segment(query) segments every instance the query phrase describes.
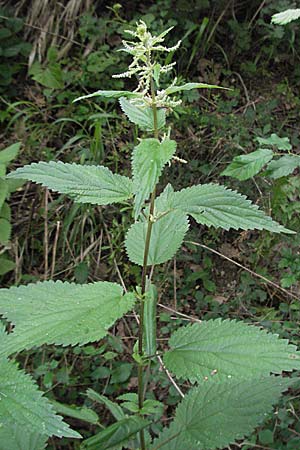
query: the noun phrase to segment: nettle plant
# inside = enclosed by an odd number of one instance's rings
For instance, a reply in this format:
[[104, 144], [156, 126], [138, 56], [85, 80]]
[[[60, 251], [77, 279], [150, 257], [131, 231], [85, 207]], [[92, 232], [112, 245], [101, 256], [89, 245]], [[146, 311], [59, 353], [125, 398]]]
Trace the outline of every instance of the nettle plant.
[[[82, 345], [102, 339], [114, 323], [133, 308], [137, 309], [139, 332], [132, 356], [137, 365], [138, 391], [122, 394], [117, 404], [89, 388], [86, 395], [94, 401], [104, 403], [117, 421], [81, 443], [83, 449], [148, 449], [155, 450], [210, 449], [221, 448], [247, 435], [263, 420], [282, 393], [291, 386], [294, 379], [281, 373], [300, 369], [300, 353], [285, 340], [258, 327], [233, 320], [214, 319], [182, 326], [171, 336], [167, 350], [156, 346], [156, 312], [157, 292], [153, 280], [153, 268], [171, 259], [180, 247], [189, 228], [189, 215], [199, 224], [223, 229], [262, 230], [278, 233], [294, 233], [274, 221], [243, 196], [219, 184], [201, 184], [175, 191], [168, 183], [157, 196], [156, 188], [165, 166], [179, 159], [176, 155], [176, 143], [171, 137], [171, 130], [166, 130], [166, 115], [181, 102], [174, 94], [191, 89], [217, 87], [199, 83], [189, 83], [179, 86], [175, 80], [166, 88], [160, 90], [160, 79], [163, 74], [172, 70], [174, 63], [162, 65], [155, 58], [156, 54], [173, 52], [178, 46], [167, 48], [162, 44], [168, 31], [153, 37], [141, 21], [135, 31], [130, 31], [133, 42], [123, 42], [125, 51], [134, 58], [127, 72], [118, 76], [138, 77], [139, 82], [136, 91], [100, 91], [82, 98], [101, 96], [105, 98], [118, 98], [123, 112], [141, 131], [141, 137], [132, 154], [132, 178], [112, 173], [108, 168], [101, 166], [85, 166], [60, 162], [40, 162], [25, 166], [8, 175], [9, 179], [27, 179], [69, 196], [76, 202], [101, 205], [132, 200], [134, 220], [126, 236], [125, 244], [129, 260], [141, 267], [141, 286], [124, 291], [119, 284], [108, 282], [98, 282], [81, 285], [59, 281], [48, 281], [0, 290], [0, 310], [5, 324], [9, 324], [9, 333], [2, 328], [0, 350], [0, 447], [6, 450], [18, 448], [29, 450], [42, 449], [49, 436], [81, 438], [80, 434], [69, 427], [56, 412], [71, 414], [67, 407], [49, 401], [38, 389], [31, 377], [18, 367], [10, 357], [18, 352], [45, 344], [69, 346]], [[169, 426], [153, 437], [152, 424], [159, 422], [163, 412], [163, 404], [147, 395], [146, 370], [156, 358], [168, 369], [168, 373], [184, 382], [184, 393], [178, 388], [182, 397]], [[72, 415], [96, 424], [95, 416], [80, 415], [79, 410]]]

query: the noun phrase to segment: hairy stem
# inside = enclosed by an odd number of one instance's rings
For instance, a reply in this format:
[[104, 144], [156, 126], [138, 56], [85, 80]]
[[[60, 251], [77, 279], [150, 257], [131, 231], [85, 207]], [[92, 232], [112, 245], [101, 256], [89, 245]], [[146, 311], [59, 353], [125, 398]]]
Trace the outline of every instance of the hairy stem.
[[[149, 213], [147, 230], [145, 242], [144, 256], [143, 261], [141, 293], [143, 297], [147, 289], [146, 288], [147, 274], [148, 260], [153, 221], [154, 208], [156, 193], [155, 187], [151, 196]], [[139, 326], [138, 347], [138, 352], [141, 357], [143, 356], [143, 342], [144, 320], [144, 299], [142, 299], [140, 306], [140, 322]], [[138, 369], [138, 399], [139, 409], [141, 410], [143, 406], [144, 400], [143, 373], [144, 369], [143, 365], [139, 364]], [[151, 87], [152, 103], [153, 117], [154, 131], [154, 135], [158, 140], [157, 111], [155, 96], [155, 91], [154, 82], [151, 77]], [[141, 450], [146, 450], [145, 443], [144, 430], [140, 430], [140, 440]]]

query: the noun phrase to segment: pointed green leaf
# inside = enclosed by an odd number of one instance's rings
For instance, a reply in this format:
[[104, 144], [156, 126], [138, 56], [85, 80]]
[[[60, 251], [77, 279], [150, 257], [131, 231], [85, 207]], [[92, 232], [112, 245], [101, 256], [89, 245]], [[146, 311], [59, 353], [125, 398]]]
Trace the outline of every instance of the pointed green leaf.
[[165, 429], [152, 445], [150, 450], [181, 450], [185, 449], [202, 450], [209, 450], [226, 447], [236, 440], [241, 439], [250, 434], [256, 426], [262, 422], [267, 414], [272, 410], [272, 406], [278, 401], [281, 393], [288, 388], [293, 381], [279, 377], [267, 377], [269, 378], [238, 381], [234, 380], [228, 380], [220, 384], [207, 382], [199, 387], [191, 389], [177, 408], [175, 418], [169, 429]]
[[125, 418], [125, 414], [122, 409], [118, 404], [113, 402], [108, 398], [96, 392], [92, 389], [91, 388], [87, 390], [86, 394], [89, 399], [98, 403], [103, 404], [105, 405], [114, 417], [118, 421], [124, 418]]
[[105, 98], [110, 98], [117, 99], [121, 97], [132, 98], [136, 98], [141, 97], [141, 94], [133, 92], [128, 91], [106, 90], [98, 90], [96, 92], [76, 98], [73, 102], [76, 102], [81, 100], [98, 96]]
[[[139, 126], [141, 130], [152, 131], [154, 130], [154, 123], [153, 112], [152, 108], [143, 106], [138, 106], [134, 104], [125, 98], [120, 98], [119, 102], [122, 110], [125, 113], [129, 120]], [[157, 125], [158, 129], [159, 129], [165, 126], [166, 118], [166, 113], [165, 109], [161, 108], [157, 110]]]
[[256, 139], [259, 143], [261, 145], [266, 146], [264, 145], [275, 147], [279, 150], [286, 150], [288, 151], [292, 149], [292, 147], [289, 141], [289, 138], [287, 137], [282, 138], [277, 135], [278, 134], [273, 133], [270, 137], [266, 138], [257, 137]]
[[43, 397], [36, 384], [29, 375], [25, 374], [24, 370], [19, 370], [16, 364], [4, 358], [0, 358], [0, 428], [10, 430], [13, 435], [16, 426], [20, 426], [26, 435], [26, 432], [33, 433], [41, 433], [48, 436], [69, 437], [80, 438], [80, 434], [70, 429], [68, 425], [63, 422], [61, 417], [56, 415], [50, 403], [47, 398]]
[[84, 406], [80, 407], [78, 407], [75, 405], [68, 405], [52, 400], [51, 402], [56, 412], [65, 416], [75, 418], [85, 422], [90, 423], [95, 425], [99, 423], [99, 418], [97, 414], [91, 409]]
[[295, 169], [300, 167], [300, 157], [298, 156], [290, 155], [286, 155], [276, 160], [270, 161], [272, 162], [268, 165], [264, 175], [269, 176], [274, 179], [277, 179], [281, 177], [286, 176], [292, 173]]
[[170, 161], [176, 150], [176, 142], [172, 140], [168, 139], [161, 142], [158, 139], [150, 138], [148, 139], [143, 139], [139, 145], [135, 147], [133, 152], [132, 167], [135, 198], [134, 204], [135, 218], [137, 219], [144, 201], [147, 200], [150, 194], [154, 189], [162, 172], [164, 165]]
[[300, 19], [300, 9], [289, 9], [282, 12], [274, 14], [272, 17], [272, 22], [273, 24], [284, 25], [290, 23], [290, 22], [298, 19], [299, 17]]
[[115, 283], [101, 282], [79, 285], [73, 283], [48, 281], [7, 289], [0, 289], [0, 314], [15, 325], [14, 331], [5, 337], [0, 344], [0, 355], [8, 355], [21, 350], [44, 344], [73, 345], [97, 341], [106, 335], [109, 328], [128, 311], [134, 306], [134, 294], [128, 294], [122, 295], [122, 287]]
[[261, 230], [263, 229], [278, 233], [282, 232], [286, 233], [293, 234], [294, 232], [285, 228], [274, 221], [244, 196], [223, 186], [215, 184], [204, 184], [202, 185], [196, 185], [182, 190], [169, 195], [169, 207], [172, 209], [178, 209], [187, 214], [191, 215], [198, 223], [209, 226], [220, 227], [226, 230], [233, 229], [241, 229], [245, 230], [256, 229]]
[[124, 176], [114, 174], [107, 168], [103, 166], [92, 166], [50, 161], [49, 163], [44, 162], [34, 163], [20, 168], [9, 174], [7, 178], [27, 179], [40, 184], [60, 193], [67, 194], [76, 202], [81, 203], [89, 203], [93, 204], [104, 205], [115, 202], [122, 202], [132, 196], [132, 183], [130, 179]]
[[19, 425], [16, 425], [9, 428], [0, 427], [0, 450], [44, 450], [46, 446], [46, 442], [48, 439], [48, 437], [37, 432], [31, 432], [27, 429], [24, 433], [24, 428]]
[[136, 416], [131, 416], [120, 420], [94, 436], [88, 439], [83, 442], [83, 448], [91, 450], [104, 450], [108, 449], [113, 448], [119, 445], [126, 445], [129, 439], [133, 437], [141, 430], [145, 428], [150, 425], [150, 422], [140, 417]]
[[173, 94], [177, 92], [190, 90], [195, 89], [203, 89], [201, 88], [210, 89], [228, 89], [220, 86], [201, 83], [191, 82], [180, 86], [171, 86], [169, 87], [165, 90], [166, 94]]
[[190, 380], [191, 382], [202, 381], [208, 379], [221, 382], [229, 378], [235, 379], [242, 378], [257, 378], [275, 373], [279, 374], [285, 371], [300, 370], [300, 354], [294, 345], [289, 345], [287, 340], [279, 339], [277, 335], [269, 333], [255, 326], [250, 326], [243, 322], [237, 322], [233, 320], [226, 320], [216, 319], [183, 327], [174, 332], [169, 342], [171, 349], [164, 355], [165, 366], [178, 377]]
[[253, 152], [246, 155], [240, 155], [235, 157], [231, 163], [220, 175], [230, 176], [235, 178], [241, 181], [246, 180], [252, 177], [258, 173], [262, 168], [266, 164], [273, 158], [273, 154], [272, 150], [268, 149], [259, 149]]
[[8, 163], [14, 159], [15, 159], [18, 154], [20, 147], [21, 143], [17, 143], [13, 144], [3, 150], [0, 151], [0, 164], [8, 165]]
[[[179, 248], [182, 243], [189, 226], [189, 223], [187, 217], [179, 211], [172, 211], [156, 220], [153, 224], [148, 259], [148, 265], [153, 265], [160, 264], [172, 258]], [[143, 266], [144, 250], [146, 241], [147, 227], [147, 221], [141, 221], [133, 224], [127, 234], [125, 243], [128, 256], [131, 261], [139, 265]]]

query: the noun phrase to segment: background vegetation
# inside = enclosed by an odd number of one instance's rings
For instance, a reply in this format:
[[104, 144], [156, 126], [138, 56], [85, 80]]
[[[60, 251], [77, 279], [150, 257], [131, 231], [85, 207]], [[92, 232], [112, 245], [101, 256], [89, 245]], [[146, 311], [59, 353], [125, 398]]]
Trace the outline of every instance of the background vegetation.
[[[299, 25], [295, 21], [284, 27], [269, 24], [272, 14], [294, 6], [288, 0], [219, 0], [161, 0], [154, 2], [127, 1], [122, 3], [83, 0], [58, 2], [51, 0], [1, 1], [0, 20], [0, 103], [1, 149], [17, 143], [8, 161], [0, 159], [0, 170], [8, 170], [30, 162], [55, 160], [74, 161], [84, 164], [105, 163], [114, 171], [130, 169], [130, 144], [136, 133], [116, 113], [116, 104], [108, 100], [104, 105], [96, 99], [76, 104], [71, 101], [80, 95], [100, 89], [124, 88], [124, 81], [110, 77], [126, 68], [125, 56], [119, 51], [123, 30], [141, 18], [156, 32], [174, 25], [170, 36], [171, 44], [182, 38], [182, 45], [177, 52], [177, 69], [183, 79], [221, 85], [232, 88], [229, 92], [212, 91], [186, 92], [189, 108], [177, 108], [172, 127], [180, 144], [180, 156], [187, 161], [188, 170], [180, 164], [167, 170], [173, 184], [178, 189], [188, 184], [215, 181], [236, 155], [249, 153], [259, 148], [259, 138], [269, 138], [272, 133], [288, 138], [294, 153], [299, 153], [300, 68], [299, 59]], [[167, 337], [178, 323], [197, 318], [230, 317], [261, 324], [299, 346], [300, 305], [298, 301], [300, 274], [299, 236], [274, 235], [267, 232], [226, 232], [193, 225], [179, 257], [159, 269], [157, 276], [164, 305], [159, 308], [160, 335]], [[140, 270], [129, 266], [123, 245], [124, 236], [128, 228], [127, 219], [114, 206], [93, 208], [75, 204], [29, 182], [21, 187], [9, 185], [10, 201], [0, 216], [0, 280], [3, 287], [45, 279], [68, 279], [79, 283], [102, 280], [139, 284]], [[43, 347], [37, 351], [20, 353], [19, 360], [32, 374], [48, 397], [69, 404], [86, 405], [92, 399], [78, 397], [78, 388], [89, 387], [102, 394], [117, 398], [125, 387], [136, 389], [135, 366], [127, 356], [136, 336], [136, 323], [130, 316], [118, 324], [109, 337], [95, 346], [68, 348]], [[243, 183], [224, 176], [224, 183], [254, 199], [259, 198], [259, 206], [272, 215], [274, 219], [297, 231], [300, 223], [299, 177], [297, 168], [292, 175], [272, 179], [264, 173]], [[234, 448], [300, 449], [299, 390], [283, 398], [274, 419], [268, 420], [251, 438]], [[173, 404], [178, 400], [178, 393], [157, 368], [155, 383], [160, 385], [159, 398], [168, 398], [164, 418], [166, 424]], [[49, 449], [76, 448], [75, 440], [72, 446], [53, 440]], [[99, 417], [104, 425], [112, 419], [99, 404]], [[76, 421], [76, 429], [84, 428], [92, 433], [93, 426]], [[122, 370], [117, 351], [123, 354]], [[200, 234], [203, 244], [197, 244]]]

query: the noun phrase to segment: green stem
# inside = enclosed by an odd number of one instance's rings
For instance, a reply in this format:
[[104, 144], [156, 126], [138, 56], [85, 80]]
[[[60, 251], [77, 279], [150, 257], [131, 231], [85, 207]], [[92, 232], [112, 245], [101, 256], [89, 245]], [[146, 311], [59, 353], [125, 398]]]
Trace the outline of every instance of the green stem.
[[[143, 297], [146, 290], [147, 273], [150, 244], [153, 222], [154, 209], [156, 193], [156, 188], [154, 188], [151, 196], [149, 213], [146, 237], [145, 241], [145, 245], [143, 262], [142, 277], [141, 293]], [[138, 340], [138, 352], [141, 357], [143, 356], [143, 343], [144, 321], [144, 299], [142, 299], [140, 306], [140, 318]], [[142, 364], [139, 364], [138, 369], [138, 401], [139, 409], [141, 410], [143, 406], [144, 400], [143, 375], [144, 368]], [[151, 85], [152, 107], [153, 113], [154, 135], [156, 139], [158, 139], [157, 112], [154, 82], [151, 77]], [[144, 430], [141, 430], [139, 434], [140, 436], [140, 440], [141, 450], [146, 450], [145, 443]]]

